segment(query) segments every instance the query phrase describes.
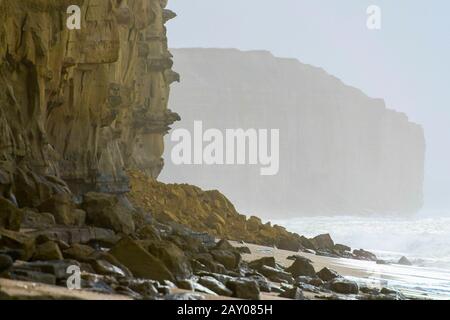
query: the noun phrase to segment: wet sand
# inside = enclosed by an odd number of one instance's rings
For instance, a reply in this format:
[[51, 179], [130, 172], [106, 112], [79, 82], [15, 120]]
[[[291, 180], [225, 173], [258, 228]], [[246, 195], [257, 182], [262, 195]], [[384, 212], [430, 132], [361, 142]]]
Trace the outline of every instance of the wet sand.
[[302, 252], [297, 253], [290, 251], [250, 244], [240, 244], [236, 242], [231, 243], [236, 246], [247, 246], [250, 250], [252, 254], [243, 254], [244, 261], [252, 261], [264, 257], [273, 256], [279, 264], [285, 267], [292, 265], [293, 261], [286, 258], [292, 255], [301, 255], [311, 260], [316, 271], [320, 271], [324, 266], [337, 272], [341, 275], [369, 286], [378, 288], [385, 287], [395, 288], [408, 297], [412, 298], [431, 299], [439, 299], [450, 300], [450, 270], [391, 264], [384, 265], [371, 261], [364, 261], [352, 259], [324, 257]]

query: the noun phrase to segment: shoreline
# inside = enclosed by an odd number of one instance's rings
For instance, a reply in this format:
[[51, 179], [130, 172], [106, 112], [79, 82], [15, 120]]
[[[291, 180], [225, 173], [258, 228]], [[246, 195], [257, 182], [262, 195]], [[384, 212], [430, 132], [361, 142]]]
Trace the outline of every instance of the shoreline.
[[[290, 256], [297, 255], [310, 259], [316, 271], [320, 270], [325, 267], [335, 271], [345, 278], [376, 288], [387, 287], [398, 290], [408, 298], [415, 299], [430, 299], [435, 300], [446, 299], [450, 299], [450, 270], [412, 266], [407, 266], [396, 264], [378, 264], [374, 261], [357, 260], [339, 257], [340, 258], [321, 256], [303, 252], [295, 252], [252, 244], [244, 244], [234, 241], [229, 242], [236, 247], [244, 246], [249, 248], [252, 253], [242, 255], [244, 261], [249, 262], [265, 257], [274, 257], [277, 263], [284, 267], [288, 267], [292, 264], [292, 260], [286, 259]], [[418, 278], [432, 286], [438, 287], [441, 285], [448, 285], [448, 297], [441, 292], [431, 292], [424, 288], [419, 286], [413, 287]]]

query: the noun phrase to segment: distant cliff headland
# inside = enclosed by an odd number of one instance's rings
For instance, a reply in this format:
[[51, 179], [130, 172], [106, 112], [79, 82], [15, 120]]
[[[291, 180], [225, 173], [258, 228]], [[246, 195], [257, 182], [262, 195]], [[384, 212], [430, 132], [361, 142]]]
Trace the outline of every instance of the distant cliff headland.
[[271, 217], [288, 217], [305, 215], [336, 214], [409, 214], [417, 212], [422, 207], [425, 145], [423, 130], [420, 125], [410, 122], [405, 114], [388, 109], [383, 100], [370, 98], [358, 89], [348, 86], [319, 68], [303, 64], [296, 60], [276, 58], [268, 52], [260, 51], [244, 52], [232, 49], [194, 49], [172, 49], [175, 63], [174, 68], [182, 77], [181, 83], [173, 86], [170, 103], [183, 119], [176, 126], [191, 129], [195, 120], [202, 120], [205, 128], [216, 128], [223, 130], [230, 128], [275, 128], [280, 130], [280, 153], [279, 174], [267, 177], [259, 176], [257, 168], [250, 166], [175, 166], [168, 161], [163, 176], [165, 180], [191, 183], [206, 188], [217, 188], [224, 192], [241, 211]]

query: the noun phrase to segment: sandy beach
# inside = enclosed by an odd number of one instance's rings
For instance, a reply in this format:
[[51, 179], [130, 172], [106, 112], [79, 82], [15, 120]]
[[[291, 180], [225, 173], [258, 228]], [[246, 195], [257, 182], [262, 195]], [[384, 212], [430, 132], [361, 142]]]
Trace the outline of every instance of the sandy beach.
[[243, 259], [249, 262], [264, 257], [274, 257], [278, 263], [284, 267], [288, 267], [294, 262], [286, 258], [293, 255], [299, 255], [309, 259], [312, 263], [316, 271], [318, 271], [325, 267], [334, 270], [342, 276], [351, 279], [368, 286], [377, 288], [386, 287], [391, 287], [396, 289], [409, 298], [433, 299], [446, 300], [450, 299], [450, 271], [442, 269], [418, 267], [416, 266], [406, 266], [395, 264], [378, 264], [373, 261], [364, 261], [352, 259], [326, 257], [308, 253], [300, 252], [296, 253], [291, 251], [282, 250], [275, 248], [267, 247], [251, 244], [241, 244], [237, 242], [230, 242], [237, 247], [244, 246], [250, 248], [251, 254], [244, 254]]

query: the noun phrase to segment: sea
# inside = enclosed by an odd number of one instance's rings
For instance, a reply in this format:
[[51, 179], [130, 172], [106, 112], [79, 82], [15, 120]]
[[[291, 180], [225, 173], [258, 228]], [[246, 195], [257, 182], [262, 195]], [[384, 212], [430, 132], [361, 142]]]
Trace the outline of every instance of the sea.
[[[390, 262], [386, 265], [381, 265], [370, 262], [343, 259], [342, 263], [351, 264], [353, 268], [369, 269], [370, 276], [364, 279], [354, 279], [369, 284], [379, 284], [397, 289], [410, 298], [439, 299], [450, 300], [450, 217], [440, 216], [427, 217], [421, 216], [410, 218], [338, 216], [334, 217], [304, 217], [286, 220], [270, 220], [274, 223], [284, 226], [289, 230], [308, 237], [313, 237], [320, 234], [329, 233], [335, 242], [347, 245], [355, 249], [363, 248], [376, 254], [379, 259]], [[403, 255], [411, 261], [414, 266], [403, 266], [396, 264]]]

